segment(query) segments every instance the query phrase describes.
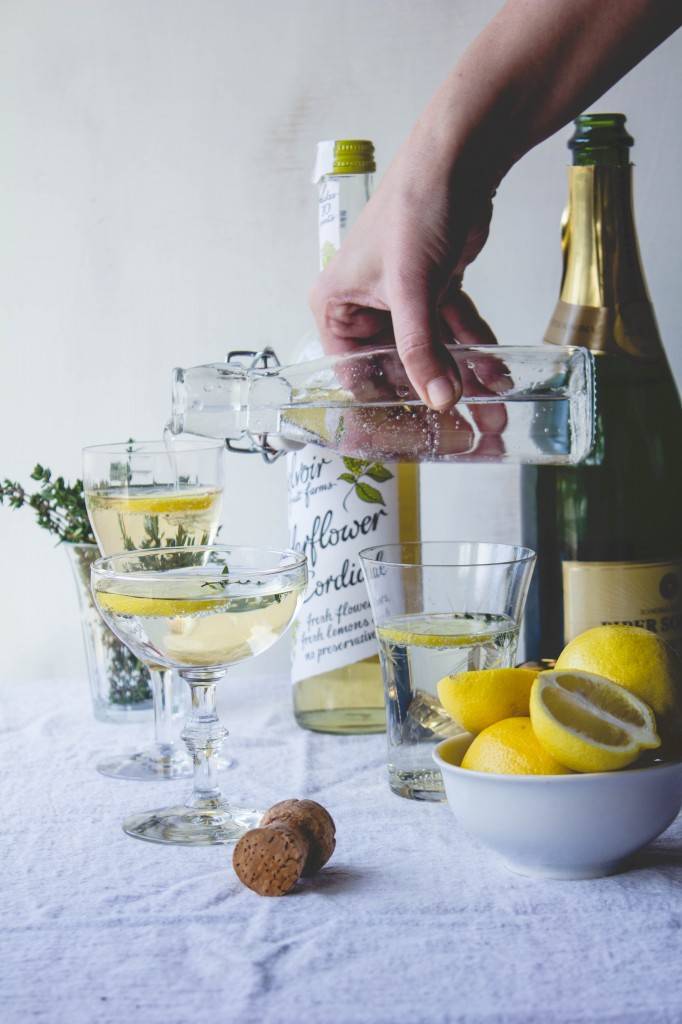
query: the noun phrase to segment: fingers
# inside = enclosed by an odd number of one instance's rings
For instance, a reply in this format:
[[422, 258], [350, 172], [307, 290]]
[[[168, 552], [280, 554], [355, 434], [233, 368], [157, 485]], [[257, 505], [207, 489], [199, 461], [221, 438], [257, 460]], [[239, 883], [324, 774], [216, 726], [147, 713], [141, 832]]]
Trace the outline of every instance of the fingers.
[[513, 388], [514, 384], [508, 365], [501, 358], [494, 354], [498, 346], [490, 346], [490, 354], [485, 354], [480, 350], [455, 345], [450, 347], [450, 354], [458, 366], [462, 384], [464, 398], [475, 396], [487, 397], [494, 395], [502, 397]]
[[393, 341], [391, 318], [389, 310], [360, 304], [360, 301], [350, 301], [344, 298], [330, 297], [316, 304], [311, 303], [325, 351], [329, 354], [340, 354], [355, 351], [359, 345], [367, 343], [376, 344], [389, 344]]
[[429, 309], [429, 289], [425, 282], [412, 281], [393, 290], [391, 308], [395, 340], [399, 355], [412, 384], [425, 404], [437, 411], [449, 409], [461, 396], [461, 383], [458, 369], [439, 340]]
[[440, 461], [472, 453], [476, 446], [476, 433], [472, 425], [456, 407], [444, 413], [437, 413], [422, 406], [409, 408], [397, 406], [393, 408], [363, 408], [347, 409], [342, 411], [343, 427], [334, 431], [335, 446], [340, 453], [359, 458], [414, 461], [426, 460]]
[[452, 333], [455, 340], [461, 344], [467, 344], [496, 345], [497, 341], [495, 334], [485, 320], [481, 317], [472, 300], [465, 292], [458, 288], [457, 290], [448, 290], [447, 296], [442, 301], [439, 310], [441, 317]]
[[[494, 356], [485, 356], [469, 352], [458, 354], [455, 346], [454, 359], [458, 362], [462, 382], [464, 403], [469, 398], [481, 397], [488, 398], [501, 390], [507, 390], [510, 385], [508, 370], [503, 361]], [[507, 413], [504, 403], [489, 402], [484, 404], [471, 403], [470, 410], [476, 425], [482, 434], [501, 434], [507, 426]]]
[[[470, 297], [461, 290], [449, 291], [447, 300], [441, 305], [441, 315], [456, 339], [460, 344], [496, 345], [497, 341], [492, 329], [480, 315]], [[458, 360], [464, 396], [479, 397], [493, 393], [502, 394], [512, 386], [508, 369], [502, 360], [493, 356], [487, 356], [467, 354], [466, 360]], [[504, 404], [492, 403], [483, 405], [472, 405], [471, 410], [475, 424], [483, 436], [500, 437], [507, 425], [507, 414]]]
[[[378, 350], [373, 345], [367, 349], [357, 348], [351, 352], [344, 353], [342, 358], [338, 359], [334, 367], [334, 372], [343, 389], [350, 392], [359, 403], [391, 403], [400, 404], [409, 388], [400, 389], [400, 384], [395, 382], [395, 374], [391, 371], [395, 363], [401, 366], [396, 349], [392, 346]], [[403, 369], [403, 380], [407, 380]]]

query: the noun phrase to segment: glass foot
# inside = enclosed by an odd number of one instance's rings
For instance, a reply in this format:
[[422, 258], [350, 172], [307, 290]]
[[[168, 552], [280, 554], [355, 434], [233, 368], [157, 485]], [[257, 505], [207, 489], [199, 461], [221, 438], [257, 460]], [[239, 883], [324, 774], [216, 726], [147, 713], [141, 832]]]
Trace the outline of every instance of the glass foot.
[[211, 807], [180, 805], [145, 812], [128, 817], [123, 823], [123, 831], [132, 837], [152, 842], [173, 845], [215, 845], [236, 843], [247, 830], [259, 825], [263, 812], [254, 809], [234, 806], [222, 801], [211, 801]]
[[[175, 750], [169, 755], [161, 755], [153, 749], [128, 755], [117, 755], [96, 763], [97, 772], [107, 777], [141, 781], [157, 781], [179, 779], [193, 777], [193, 761], [184, 750]], [[233, 759], [216, 757], [214, 764], [215, 770], [222, 771], [232, 767], [234, 763]]]
[[444, 802], [446, 798], [441, 773], [436, 769], [400, 769], [389, 763], [388, 768], [389, 786], [396, 795], [410, 799], [435, 802]]

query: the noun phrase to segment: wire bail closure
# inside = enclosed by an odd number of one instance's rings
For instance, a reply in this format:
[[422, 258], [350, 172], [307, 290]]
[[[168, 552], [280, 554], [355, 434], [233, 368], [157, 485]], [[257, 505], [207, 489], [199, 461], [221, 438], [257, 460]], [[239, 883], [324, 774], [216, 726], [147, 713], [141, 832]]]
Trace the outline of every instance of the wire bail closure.
[[[246, 376], [255, 371], [267, 371], [276, 369], [282, 365], [273, 348], [267, 346], [260, 350], [230, 350], [225, 357], [225, 363], [233, 366], [237, 369], [243, 370]], [[275, 449], [269, 443], [265, 434], [255, 436], [246, 431], [245, 436], [245, 444], [241, 446], [233, 440], [225, 439], [225, 444], [228, 451], [240, 454], [259, 454], [267, 464], [275, 463], [286, 451], [280, 449]]]

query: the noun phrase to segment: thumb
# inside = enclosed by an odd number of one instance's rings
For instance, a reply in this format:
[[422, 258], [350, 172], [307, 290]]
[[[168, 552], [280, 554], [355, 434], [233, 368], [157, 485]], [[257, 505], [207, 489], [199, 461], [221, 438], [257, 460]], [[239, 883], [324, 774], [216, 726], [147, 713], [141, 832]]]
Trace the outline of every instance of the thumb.
[[462, 391], [459, 372], [444, 346], [439, 342], [435, 305], [432, 312], [429, 308], [427, 287], [415, 281], [403, 287], [391, 297], [390, 306], [396, 347], [402, 363], [412, 384], [424, 402], [432, 408], [439, 411], [449, 409], [459, 398]]

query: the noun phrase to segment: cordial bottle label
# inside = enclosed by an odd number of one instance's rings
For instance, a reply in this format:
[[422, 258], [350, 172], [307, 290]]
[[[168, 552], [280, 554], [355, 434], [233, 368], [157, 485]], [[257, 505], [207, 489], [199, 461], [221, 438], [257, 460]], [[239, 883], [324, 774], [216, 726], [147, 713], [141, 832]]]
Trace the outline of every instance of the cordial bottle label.
[[310, 581], [300, 614], [293, 630], [292, 657], [292, 679], [294, 683], [359, 661], [378, 653], [371, 610], [359, 553], [365, 547], [399, 542], [399, 512], [396, 467], [370, 461], [343, 457], [315, 446], [308, 446], [288, 456], [289, 486], [289, 523], [292, 548], [307, 555]]
[[632, 563], [567, 561], [563, 563], [564, 637], [566, 643], [585, 630], [598, 625], [619, 624], [638, 626], [656, 633], [682, 653], [682, 560], [674, 562], [638, 562]]

